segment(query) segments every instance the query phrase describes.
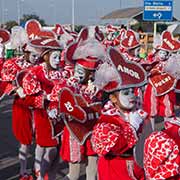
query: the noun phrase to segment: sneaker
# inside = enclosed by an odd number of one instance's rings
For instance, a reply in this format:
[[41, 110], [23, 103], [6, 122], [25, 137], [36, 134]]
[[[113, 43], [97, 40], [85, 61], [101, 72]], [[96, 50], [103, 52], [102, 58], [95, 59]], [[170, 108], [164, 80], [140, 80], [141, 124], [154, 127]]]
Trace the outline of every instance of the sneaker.
[[20, 175], [20, 176], [19, 180], [33, 180], [33, 176], [28, 174], [23, 174], [25, 175]]

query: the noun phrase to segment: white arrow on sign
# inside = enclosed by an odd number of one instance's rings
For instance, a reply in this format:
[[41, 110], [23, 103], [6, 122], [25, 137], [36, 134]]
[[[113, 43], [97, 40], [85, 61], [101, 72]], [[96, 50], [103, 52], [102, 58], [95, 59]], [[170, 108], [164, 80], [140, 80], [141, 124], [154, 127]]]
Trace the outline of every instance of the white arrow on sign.
[[156, 19], [158, 17], [159, 20], [162, 16], [162, 13], [158, 12], [159, 13], [154, 13], [153, 15]]

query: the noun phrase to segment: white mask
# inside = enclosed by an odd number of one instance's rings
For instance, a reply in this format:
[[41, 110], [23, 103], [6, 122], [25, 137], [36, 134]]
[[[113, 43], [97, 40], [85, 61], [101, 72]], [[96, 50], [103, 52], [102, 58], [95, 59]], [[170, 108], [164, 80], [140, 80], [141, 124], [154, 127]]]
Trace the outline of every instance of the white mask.
[[78, 80], [79, 78], [80, 82], [83, 82], [86, 76], [86, 69], [83, 68], [83, 67], [78, 64], [76, 64], [75, 67], [74, 71], [74, 75]]
[[111, 41], [112, 39], [113, 41], [112, 33], [109, 33], [107, 36], [107, 40]]
[[169, 56], [167, 51], [161, 50], [159, 50], [157, 54], [160, 59], [160, 60], [164, 61], [164, 60], [168, 59]]
[[140, 47], [136, 47], [138, 48], [135, 48], [134, 53], [135, 57], [139, 57], [140, 51]]
[[31, 52], [29, 56], [29, 59], [30, 63], [35, 64], [38, 60], [40, 56], [40, 54], [35, 52]]
[[3, 58], [4, 56], [4, 45], [0, 43], [0, 58]]
[[130, 88], [126, 89], [120, 90], [119, 95], [119, 101], [122, 106], [122, 108], [130, 110], [131, 109], [133, 109], [136, 103], [136, 99], [133, 88]]
[[60, 61], [60, 51], [52, 51], [50, 55], [49, 60], [50, 66], [54, 69], [58, 69]]

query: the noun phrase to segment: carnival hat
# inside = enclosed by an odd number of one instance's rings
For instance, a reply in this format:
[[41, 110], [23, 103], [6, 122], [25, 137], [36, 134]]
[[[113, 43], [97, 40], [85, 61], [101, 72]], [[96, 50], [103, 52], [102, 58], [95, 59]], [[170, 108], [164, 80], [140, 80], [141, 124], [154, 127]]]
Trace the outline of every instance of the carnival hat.
[[102, 64], [95, 74], [95, 84], [100, 88], [98, 89], [102, 89], [107, 92], [112, 92], [116, 90], [125, 89], [123, 88], [138, 87], [144, 85], [147, 81], [147, 76], [145, 71], [141, 65], [135, 62], [125, 60], [121, 54], [115, 49], [111, 48], [107, 51], [109, 51], [110, 62]]
[[125, 37], [121, 42], [122, 47], [126, 49], [132, 49], [137, 47], [140, 46], [139, 36], [140, 35], [132, 30], [127, 30], [126, 35], [125, 33]]
[[39, 37], [39, 38], [31, 40], [30, 43], [31, 46], [39, 48], [54, 49], [58, 49], [56, 50], [60, 49], [61, 50], [62, 48], [57, 40], [52, 38], [43, 37]]
[[7, 43], [10, 39], [10, 34], [7, 30], [3, 29], [0, 29], [0, 43], [3, 44]]
[[118, 31], [118, 27], [116, 27], [110, 24], [109, 23], [106, 27], [106, 32], [109, 33], [115, 32]]
[[27, 32], [28, 36], [30, 40], [33, 39], [40, 37], [56, 38], [56, 34], [52, 31], [48, 30], [45, 30], [37, 20], [33, 19], [29, 20], [28, 20], [25, 25], [25, 29]]
[[164, 31], [162, 34], [161, 38], [161, 42], [160, 46], [156, 47], [158, 48], [156, 49], [163, 50], [170, 52], [175, 52], [179, 50], [180, 48], [180, 42], [176, 40], [172, 37], [172, 34], [168, 31]]
[[[89, 38], [89, 31], [87, 27], [86, 27], [81, 30], [81, 31], [76, 42], [74, 42], [68, 46], [65, 56], [65, 59], [72, 64], [78, 63], [79, 64], [85, 68], [91, 70], [95, 70], [99, 63], [99, 61], [105, 54], [104, 55], [105, 51], [104, 48], [101, 44], [95, 37], [93, 38]], [[97, 32], [99, 31], [96, 28]]]

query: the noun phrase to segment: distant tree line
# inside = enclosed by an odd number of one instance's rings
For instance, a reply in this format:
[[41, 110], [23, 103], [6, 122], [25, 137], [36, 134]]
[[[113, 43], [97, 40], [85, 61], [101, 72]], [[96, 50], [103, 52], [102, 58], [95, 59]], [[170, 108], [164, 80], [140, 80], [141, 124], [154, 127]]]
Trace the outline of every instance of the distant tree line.
[[[30, 20], [31, 19], [35, 19], [39, 21], [42, 26], [46, 26], [46, 24], [45, 20], [40, 18], [38, 15], [32, 14], [24, 14], [22, 18], [20, 20], [20, 25], [23, 26], [25, 25], [26, 21]], [[11, 31], [11, 29], [13, 26], [17, 26], [18, 25], [17, 21], [13, 20], [9, 21], [8, 20], [5, 24], [1, 25], [8, 30]]]
[[[27, 21], [31, 19], [35, 19], [39, 21], [42, 26], [47, 26], [47, 24], [44, 19], [40, 18], [38, 15], [34, 14], [24, 14], [22, 18], [20, 20], [20, 25], [23, 26], [24, 26]], [[11, 21], [7, 21], [5, 24], [1, 24], [1, 26], [11, 32], [12, 27], [17, 26], [18, 24], [18, 22], [14, 20], [9, 20]], [[81, 25], [75, 25], [75, 30], [76, 32], [80, 32], [80, 30], [85, 26]]]

